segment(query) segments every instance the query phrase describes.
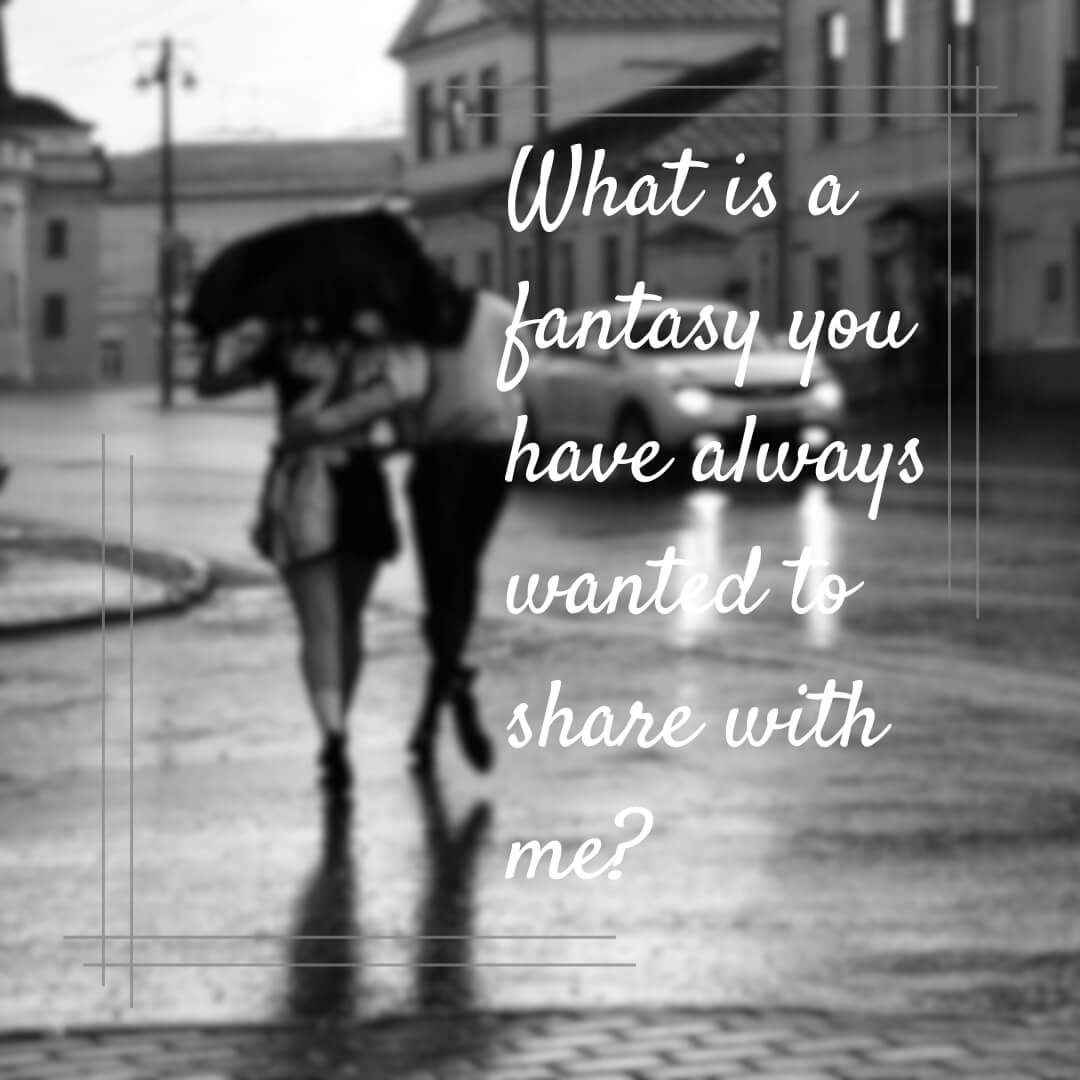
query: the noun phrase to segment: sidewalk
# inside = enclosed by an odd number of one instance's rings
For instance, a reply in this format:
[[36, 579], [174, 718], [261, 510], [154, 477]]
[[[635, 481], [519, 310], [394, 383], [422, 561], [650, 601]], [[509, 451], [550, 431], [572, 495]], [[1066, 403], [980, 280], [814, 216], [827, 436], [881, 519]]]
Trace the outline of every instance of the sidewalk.
[[138, 546], [132, 552], [124, 544], [109, 540], [102, 551], [101, 540], [55, 527], [0, 516], [0, 639], [82, 627], [108, 622], [181, 612], [207, 596], [213, 584], [207, 563], [188, 553]]
[[992, 1022], [840, 1016], [805, 1011], [671, 1010], [643, 1011], [446, 1014], [336, 1028], [280, 1027], [119, 1029], [0, 1038], [0, 1076], [5, 1080], [59, 1080], [75, 1076], [109, 1080], [343, 1080], [572, 1080], [908, 1080], [1075, 1080], [1080, 1068], [1080, 1034], [1074, 1029], [1020, 1021]]

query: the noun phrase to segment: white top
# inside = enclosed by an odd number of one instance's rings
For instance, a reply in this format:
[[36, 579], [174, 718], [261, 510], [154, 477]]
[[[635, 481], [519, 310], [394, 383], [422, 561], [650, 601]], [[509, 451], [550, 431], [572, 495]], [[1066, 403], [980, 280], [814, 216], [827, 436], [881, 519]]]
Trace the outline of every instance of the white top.
[[510, 302], [492, 292], [478, 291], [467, 335], [460, 347], [431, 349], [431, 388], [415, 413], [417, 440], [423, 444], [453, 442], [509, 444], [513, 441], [518, 417], [524, 408], [519, 392], [500, 392], [496, 384], [508, 327], [513, 321], [515, 312]]
[[426, 350], [414, 345], [377, 345], [369, 354], [380, 372], [378, 377], [350, 393], [344, 400], [313, 417], [319, 429], [329, 435], [353, 431], [384, 415], [397, 414], [405, 441], [417, 445], [455, 443], [512, 444], [523, 401], [519, 391], [499, 392], [496, 383], [508, 326], [513, 322], [514, 309], [508, 301], [490, 292], [478, 292], [469, 328], [462, 346]]

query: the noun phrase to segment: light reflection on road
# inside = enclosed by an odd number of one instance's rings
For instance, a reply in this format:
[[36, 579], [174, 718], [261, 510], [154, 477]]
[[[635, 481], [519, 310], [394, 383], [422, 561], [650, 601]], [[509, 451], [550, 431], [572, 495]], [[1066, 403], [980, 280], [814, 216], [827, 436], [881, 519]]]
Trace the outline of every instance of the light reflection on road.
[[[711, 592], [717, 588], [720, 580], [731, 572], [724, 547], [724, 520], [729, 501], [728, 496], [720, 491], [700, 490], [687, 495], [685, 501], [685, 516], [672, 540], [680, 558], [689, 562], [672, 581], [672, 597], [696, 574], [706, 574]], [[674, 615], [672, 641], [677, 648], [689, 648], [729, 624], [710, 610], [690, 610], [681, 606]]]
[[[797, 512], [802, 534], [802, 547], [811, 549], [815, 563], [827, 562], [829, 567], [814, 565], [807, 576], [805, 592], [807, 596], [815, 594], [828, 574], [838, 572], [836, 542], [836, 515], [826, 487], [815, 483], [807, 486], [802, 493]], [[835, 641], [837, 620], [842, 619], [843, 608], [830, 616], [816, 606], [803, 617], [805, 632], [811, 644], [823, 648], [831, 646]]]

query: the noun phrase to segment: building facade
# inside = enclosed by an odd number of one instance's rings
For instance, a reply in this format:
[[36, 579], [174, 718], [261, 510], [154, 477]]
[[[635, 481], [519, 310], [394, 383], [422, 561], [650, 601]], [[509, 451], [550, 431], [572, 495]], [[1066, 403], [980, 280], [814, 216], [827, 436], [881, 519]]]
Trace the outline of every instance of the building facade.
[[[536, 237], [509, 228], [506, 189], [519, 148], [537, 140], [536, 35], [531, 0], [419, 0], [396, 39], [391, 53], [405, 66], [407, 99], [406, 182], [431, 250], [461, 280], [515, 294], [517, 281], [533, 278], [537, 253]], [[609, 169], [623, 179], [678, 159], [684, 147], [698, 145], [711, 166], [706, 186], [719, 191], [735, 170], [736, 138], [724, 138], [715, 124], [691, 130], [696, 114], [740, 110], [731, 102], [724, 72], [746, 81], [763, 80], [762, 50], [774, 49], [780, 37], [777, 0], [616, 0], [602, 5], [550, 0], [546, 5], [548, 127], [557, 149], [576, 141], [608, 150]], [[549, 240], [550, 301], [566, 306], [609, 300], [641, 277], [670, 295], [733, 292], [756, 302], [762, 278], [775, 281], [778, 257], [774, 235], [757, 244], [760, 229], [706, 210], [686, 221], [572, 216]], [[780, 131], [763, 122], [769, 138], [750, 143], [764, 169], [778, 157]], [[693, 102], [666, 106], [657, 88], [677, 84], [698, 85]], [[734, 117], [719, 124], [730, 133], [753, 131], [753, 125]], [[613, 112], [651, 114], [646, 124], [610, 116]], [[772, 106], [756, 96], [751, 108], [765, 114]], [[722, 199], [710, 198], [707, 207], [722, 208]]]
[[[788, 282], [792, 307], [825, 310], [847, 307], [859, 313], [900, 308], [921, 328], [903, 354], [853, 353], [842, 358], [853, 380], [922, 395], [944, 394], [948, 379], [948, 324], [953, 321], [953, 391], [974, 389], [977, 332], [984, 391], [1019, 398], [1080, 398], [1080, 155], [1076, 141], [1080, 50], [1080, 4], [1073, 0], [803, 0], [785, 5], [786, 84], [807, 89], [788, 91], [787, 153], [788, 161]], [[859, 199], [842, 218], [810, 216], [806, 198], [817, 180], [832, 173]]]
[[[174, 154], [178, 266], [175, 278], [179, 290], [174, 300], [180, 344], [178, 377], [183, 378], [194, 357], [184, 346], [182, 314], [195, 274], [218, 250], [235, 239], [287, 221], [345, 208], [349, 203], [368, 196], [392, 194], [400, 189], [402, 169], [399, 139], [377, 139], [181, 144]], [[97, 351], [100, 379], [110, 382], [148, 383], [157, 379], [159, 359], [160, 155], [155, 149], [112, 159], [113, 180], [104, 213], [102, 262], [99, 295], [100, 331]]]
[[27, 307], [27, 223], [31, 179], [34, 163], [32, 147], [23, 139], [0, 133], [0, 381], [27, 382], [31, 373], [29, 327]]
[[90, 127], [47, 99], [16, 92], [9, 78], [3, 17], [7, 0], [0, 0], [0, 290], [0, 379], [42, 385], [80, 385], [94, 381], [97, 334], [96, 286], [100, 253], [100, 210], [107, 179], [106, 161], [92, 142]]

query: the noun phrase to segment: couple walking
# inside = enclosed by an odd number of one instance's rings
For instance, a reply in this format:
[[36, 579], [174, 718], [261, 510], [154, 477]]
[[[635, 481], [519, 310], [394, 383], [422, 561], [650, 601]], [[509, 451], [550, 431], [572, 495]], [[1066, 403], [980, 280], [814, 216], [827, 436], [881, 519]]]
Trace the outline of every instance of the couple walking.
[[476, 614], [482, 557], [506, 499], [505, 465], [521, 403], [496, 389], [496, 377], [512, 307], [490, 292], [465, 290], [443, 279], [437, 291], [415, 301], [435, 305], [426, 316], [440, 325], [427, 344], [402, 337], [379, 307], [272, 321], [254, 317], [206, 342], [197, 390], [210, 397], [270, 382], [277, 393], [279, 428], [260, 502], [254, 541], [279, 570], [293, 602], [301, 638], [301, 672], [323, 741], [319, 757], [325, 783], [338, 790], [350, 784], [347, 719], [363, 666], [362, 617], [381, 562], [395, 557], [399, 544], [387, 483], [372, 433], [377, 423], [389, 420], [396, 433], [395, 446], [413, 451], [408, 493], [425, 606], [423, 633], [431, 662], [409, 749], [414, 769], [430, 771], [440, 716], [448, 707], [465, 758], [479, 771], [491, 768], [494, 747], [482, 727], [472, 687], [474, 672], [464, 664], [466, 644]]

